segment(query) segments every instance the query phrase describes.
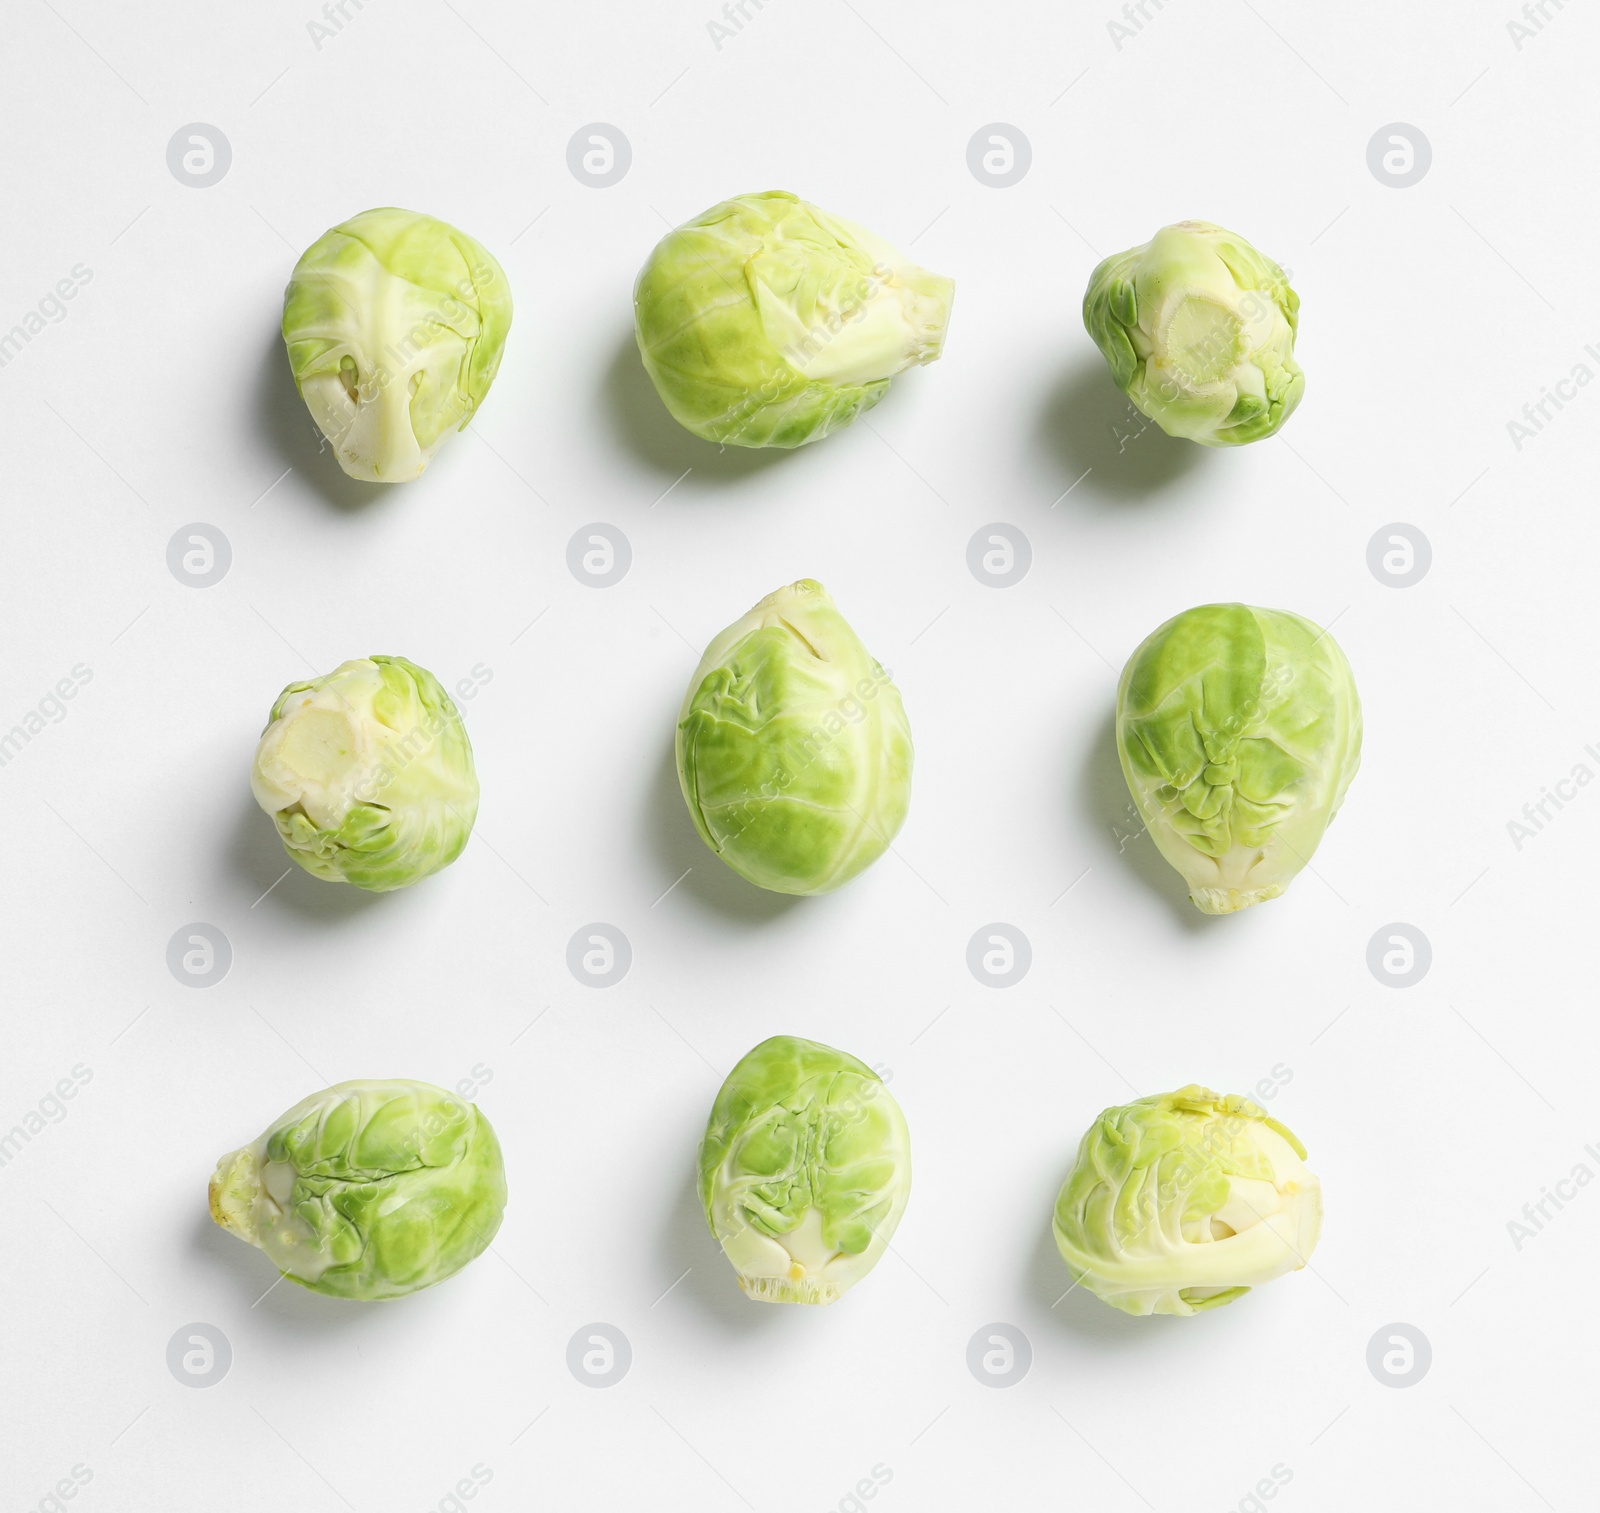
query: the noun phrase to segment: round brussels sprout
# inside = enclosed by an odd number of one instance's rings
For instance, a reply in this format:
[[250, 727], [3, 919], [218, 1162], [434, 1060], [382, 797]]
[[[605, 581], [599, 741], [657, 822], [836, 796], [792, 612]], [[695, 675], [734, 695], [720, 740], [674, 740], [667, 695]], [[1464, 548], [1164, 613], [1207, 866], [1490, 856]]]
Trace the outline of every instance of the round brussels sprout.
[[1359, 766], [1363, 722], [1350, 665], [1332, 636], [1298, 615], [1237, 604], [1212, 604], [1191, 609], [1163, 624], [1144, 641], [1126, 664], [1119, 684], [1116, 730], [1122, 769], [1140, 815], [1163, 856], [1184, 876], [1197, 908], [1222, 915], [1280, 896], [1312, 856]]
[[715, 1102], [699, 1153], [699, 1190], [710, 1228], [749, 1298], [769, 1302], [824, 1304], [833, 1302], [872, 1269], [888, 1246], [909, 1198], [911, 1179], [909, 1136], [903, 1114], [876, 1072], [853, 1056], [807, 1039], [776, 1035], [752, 1049], [729, 1074]]
[[275, 703], [256, 752], [251, 777], [252, 792], [263, 810], [272, 816], [290, 857], [315, 876], [380, 892], [408, 886], [453, 862], [465, 846], [476, 818], [479, 791], [470, 743], [456, 707], [433, 675], [403, 658], [377, 656], [345, 662], [329, 675], [287, 686]]
[[1306, 1265], [1321, 1233], [1321, 1185], [1305, 1165], [1305, 1150], [1293, 1134], [1251, 1101], [1193, 1086], [1105, 1110], [1082, 1138], [1074, 1168], [1062, 1188], [1054, 1211], [1054, 1240], [1074, 1279], [1109, 1304], [1131, 1314], [1190, 1314], [1231, 1303], [1246, 1291]]
[[1159, 231], [1149, 243], [1102, 261], [1092, 275], [1082, 304], [1085, 325], [1108, 362], [1117, 383], [1135, 405], [1170, 435], [1213, 446], [1239, 445], [1268, 437], [1279, 429], [1303, 397], [1304, 379], [1293, 353], [1299, 301], [1283, 270], [1242, 238], [1206, 221], [1184, 221]]
[[772, 593], [712, 641], [693, 676], [680, 715], [675, 746], [680, 784], [697, 830], [709, 846], [740, 875], [764, 889], [791, 894], [819, 894], [839, 888], [883, 854], [903, 824], [909, 806], [913, 750], [901, 698], [887, 671], [871, 657], [821, 585], [808, 578]]
[[297, 387], [347, 475], [364, 481], [403, 482], [420, 476], [448, 435], [469, 422], [494, 381], [513, 314], [509, 285], [496, 259], [473, 238], [430, 216], [395, 208], [367, 210], [325, 233], [300, 257], [286, 289], [282, 329]]
[[894, 374], [939, 357], [955, 289], [952, 280], [925, 271], [871, 232], [782, 191], [744, 195], [719, 205], [669, 234], [655, 249], [638, 277], [634, 297], [637, 341], [647, 370], [672, 416], [696, 435], [715, 443], [752, 447], [798, 447], [842, 428], [879, 402]]
[[501, 1225], [507, 1194], [501, 1151], [495, 1133], [475, 1106], [442, 1089], [416, 1080], [347, 1081], [308, 1097], [278, 1118], [258, 1140], [220, 1159], [209, 1189], [211, 1215], [220, 1226], [263, 1251], [288, 1279], [324, 1295], [361, 1300], [400, 1297], [447, 1279], [487, 1249]]

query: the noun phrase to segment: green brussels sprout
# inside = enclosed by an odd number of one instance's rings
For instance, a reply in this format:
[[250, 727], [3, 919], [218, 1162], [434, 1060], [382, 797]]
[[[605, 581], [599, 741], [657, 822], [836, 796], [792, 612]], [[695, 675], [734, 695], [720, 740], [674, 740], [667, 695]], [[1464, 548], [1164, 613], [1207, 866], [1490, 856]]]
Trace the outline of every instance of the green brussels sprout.
[[902, 1112], [877, 1074], [857, 1058], [814, 1041], [777, 1035], [756, 1046], [732, 1070], [717, 1096], [699, 1152], [699, 1192], [711, 1231], [736, 1272], [747, 1297], [766, 1302], [828, 1304], [874, 1268], [892, 1238], [909, 1198], [911, 1179], [909, 1135]]
[[263, 1251], [289, 1280], [325, 1295], [367, 1301], [403, 1296], [445, 1280], [486, 1250], [501, 1225], [507, 1192], [500, 1146], [490, 1125], [475, 1106], [445, 1090], [417, 1080], [347, 1081], [308, 1097], [277, 1119], [259, 1139], [221, 1159], [209, 1187], [210, 1214], [218, 1225]]
[[1196, 907], [1213, 915], [1233, 912], [1281, 895], [1313, 854], [1359, 766], [1363, 719], [1353, 676], [1340, 647], [1326, 631], [1298, 615], [1237, 604], [1213, 604], [1190, 609], [1159, 626], [1137, 649], [1121, 674], [1115, 727], [1122, 768], [1137, 810], [1161, 853], [1184, 877]]
[[894, 375], [940, 356], [954, 291], [953, 281], [922, 269], [876, 235], [782, 191], [745, 195], [723, 203], [667, 235], [654, 250], [637, 279], [634, 296], [636, 336], [645, 366], [672, 417], [696, 435], [713, 442], [749, 447], [797, 447], [842, 429], [879, 402]]
[[1187, 1315], [1228, 1304], [1251, 1289], [1306, 1265], [1321, 1233], [1321, 1184], [1305, 1165], [1305, 1149], [1289, 1130], [1247, 1099], [1193, 1086], [1105, 1110], [1084, 1136], [1055, 1206], [1053, 1228], [1056, 1244], [1075, 1281], [1126, 1313]]
[[272, 816], [290, 857], [315, 876], [381, 893], [408, 886], [452, 863], [464, 848], [476, 818], [479, 790], [470, 743], [456, 706], [433, 675], [402, 657], [378, 656], [344, 662], [332, 674], [287, 686], [274, 705], [254, 758], [250, 785], [260, 807]]
[[883, 855], [904, 822], [909, 807], [913, 749], [901, 698], [888, 673], [867, 651], [820, 583], [806, 579], [773, 592], [711, 642], [690, 683], [679, 717], [675, 750], [680, 785], [699, 835], [730, 867], [755, 885], [777, 892], [808, 895], [833, 891]]
[[1206, 221], [1185, 221], [1160, 230], [1150, 242], [1102, 261], [1092, 274], [1083, 302], [1084, 322], [1128, 399], [1169, 434], [1212, 446], [1240, 445], [1273, 435], [1303, 397], [1304, 379], [1293, 353], [1299, 301], [1283, 270], [1242, 238]]
[[362, 481], [401, 482], [419, 478], [449, 434], [468, 424], [494, 381], [513, 314], [509, 285], [496, 259], [473, 238], [430, 216], [395, 208], [368, 210], [324, 233], [299, 259], [285, 293], [282, 329], [297, 387], [346, 474]]

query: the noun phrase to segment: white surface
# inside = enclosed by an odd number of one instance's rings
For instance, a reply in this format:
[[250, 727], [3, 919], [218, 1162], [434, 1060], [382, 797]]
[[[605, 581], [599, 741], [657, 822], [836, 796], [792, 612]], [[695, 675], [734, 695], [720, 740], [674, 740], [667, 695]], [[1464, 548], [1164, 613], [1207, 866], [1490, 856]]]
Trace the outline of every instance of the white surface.
[[[547, 10], [496, 0], [373, 0], [317, 51], [304, 7], [18, 1], [8, 16], [0, 329], [82, 262], [93, 279], [0, 376], [6, 533], [0, 726], [19, 719], [80, 662], [93, 680], [0, 775], [9, 888], [0, 1131], [82, 1064], [93, 1076], [0, 1174], [1, 1498], [8, 1510], [41, 1509], [77, 1464], [81, 1510], [450, 1509], [453, 1485], [486, 1468], [468, 1508], [850, 1509], [854, 1485], [887, 1468], [871, 1508], [1249, 1509], [1253, 1485], [1287, 1467], [1273, 1509], [1585, 1507], [1597, 1358], [1592, 1187], [1518, 1252], [1506, 1226], [1594, 1142], [1593, 864], [1600, 791], [1590, 786], [1518, 851], [1505, 825], [1600, 740], [1593, 653], [1597, 387], [1517, 452], [1506, 425], [1600, 341], [1593, 266], [1596, 18], [1570, 6], [1517, 49], [1505, 4], [1170, 3], [1115, 49], [1105, 7], [774, 0], [718, 51], [709, 0]], [[631, 351], [630, 280], [661, 232], [731, 193], [785, 186], [872, 227], [959, 283], [947, 353], [852, 430], [795, 455], [718, 456], [662, 414]], [[1145, 840], [1117, 849], [1125, 799], [1109, 739], [1115, 669], [1154, 624], [1186, 605], [1232, 596], [1336, 622], [1367, 708], [1365, 764], [1314, 865], [1284, 900], [1223, 920], [1197, 916]], [[894, 855], [838, 896], [797, 904], [752, 893], [700, 846], [669, 767], [672, 718], [701, 646], [765, 592], [802, 574], [819, 577], [902, 687], [919, 750], [913, 811]], [[431, 1293], [368, 1309], [277, 1286], [265, 1259], [209, 1225], [203, 1197], [213, 1161], [316, 1086], [359, 1075], [470, 1079], [507, 1152], [513, 1199], [495, 1253]], [[1315, 1269], [1195, 1320], [1131, 1320], [1066, 1287], [1047, 1219], [1080, 1132], [1102, 1106], [1193, 1080], [1242, 1091], [1288, 1067], [1272, 1107], [1308, 1144], [1329, 1208]], [[504, 261], [518, 306], [502, 372], [477, 422], [418, 483], [385, 493], [346, 481], [317, 449], [276, 334], [282, 286], [300, 248], [359, 208], [413, 205], [470, 229]], [[831, 1310], [749, 1304], [706, 1233], [689, 1186], [695, 1146], [719, 1078], [748, 1047], [779, 1030], [814, 1036], [891, 1067], [919, 1169], [894, 1256]], [[375, 650], [412, 656], [451, 684], [490, 671], [464, 706], [484, 788], [479, 832], [458, 865], [407, 894], [373, 899], [289, 874], [245, 778], [263, 716], [282, 684]], [[1226, 455], [1107, 431], [1122, 408], [1077, 312], [1094, 261], [1188, 215], [1235, 227], [1294, 269], [1309, 393], [1282, 438]], [[972, 931], [1001, 919], [1028, 933], [1033, 970], [1006, 992], [980, 987], [963, 962]], [[191, 992], [165, 968], [168, 937], [194, 919], [221, 927], [236, 953], [225, 982]], [[620, 986], [592, 992], [566, 970], [567, 939], [595, 919], [626, 931], [635, 962]], [[1372, 932], [1397, 919], [1427, 932], [1435, 962], [1419, 986], [1387, 990], [1364, 965]], [[1434, 568], [1410, 590], [1380, 586], [1364, 562], [1372, 532], [1399, 519], [1427, 532]], [[635, 1359], [619, 1386], [588, 1391], [564, 1365], [568, 1337], [591, 1320], [621, 1328]], [[964, 563], [968, 538], [997, 519], [1028, 534], [1034, 567], [1014, 589], [981, 587]], [[565, 167], [568, 137], [598, 119], [629, 135], [634, 166], [615, 188], [584, 188]], [[187, 1391], [165, 1367], [167, 1340], [193, 1320], [224, 1331], [235, 1359], [219, 1386]], [[217, 587], [182, 587], [164, 565], [168, 538], [196, 519], [226, 532], [235, 560]], [[1022, 1328], [1034, 1349], [1027, 1379], [995, 1392], [967, 1372], [967, 1340], [992, 1320]], [[1433, 170], [1406, 191], [1373, 180], [1367, 140], [1397, 118], [1428, 133]], [[232, 171], [204, 192], [174, 182], [166, 141], [196, 119], [228, 134]], [[596, 519], [627, 533], [633, 569], [604, 592], [574, 581], [565, 544]], [[973, 180], [966, 142], [996, 119], [1028, 134], [1032, 172], [1006, 191]], [[1367, 1340], [1395, 1320], [1431, 1339], [1430, 1375], [1394, 1391], [1368, 1373]]]

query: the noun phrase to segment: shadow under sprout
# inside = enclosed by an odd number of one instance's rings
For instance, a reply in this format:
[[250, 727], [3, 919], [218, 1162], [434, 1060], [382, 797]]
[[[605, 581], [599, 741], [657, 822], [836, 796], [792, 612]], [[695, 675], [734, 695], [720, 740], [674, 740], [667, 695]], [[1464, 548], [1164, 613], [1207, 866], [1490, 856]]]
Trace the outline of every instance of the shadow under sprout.
[[690, 468], [700, 487], [733, 485], [778, 465], [800, 449], [722, 447], [693, 435], [671, 416], [643, 365], [631, 327], [623, 333], [601, 382], [603, 405], [612, 430], [627, 452], [661, 476], [664, 488]]
[[[1104, 1302], [1081, 1284], [1076, 1285], [1057, 1247], [1048, 1215], [1030, 1256], [1026, 1284], [1027, 1294], [1050, 1325], [1070, 1332], [1084, 1342], [1121, 1352], [1147, 1344], [1152, 1347], [1166, 1343], [1166, 1327], [1171, 1322], [1162, 1316], [1135, 1317]], [[1071, 1150], [1061, 1173], [1063, 1182], [1070, 1167]], [[1052, 1211], [1055, 1194], [1050, 1194]]]
[[365, 482], [345, 474], [297, 390], [281, 331], [274, 328], [256, 372], [255, 411], [261, 432], [277, 456], [328, 504], [349, 513], [372, 507], [400, 485]]
[[1117, 387], [1105, 362], [1095, 353], [1066, 370], [1049, 391], [1037, 421], [1037, 443], [1060, 466], [1063, 488], [1071, 490], [1058, 504], [1083, 508], [1110, 500], [1118, 504], [1155, 502], [1205, 461], [1206, 447], [1166, 435], [1156, 422], [1143, 415]]
[[[781, 1327], [787, 1307], [751, 1300], [741, 1290], [735, 1273], [712, 1234], [699, 1196], [697, 1173], [691, 1167], [668, 1214], [660, 1247], [663, 1284], [673, 1298], [686, 1297], [700, 1313], [728, 1331], [747, 1336]], [[707, 1098], [708, 1113], [715, 1090]]]
[[1211, 919], [1193, 905], [1182, 877], [1159, 852], [1135, 806], [1122, 771], [1116, 743], [1116, 716], [1113, 708], [1102, 722], [1079, 775], [1079, 800], [1106, 852], [1117, 856], [1118, 864], [1129, 869], [1171, 909], [1178, 923], [1188, 932], [1199, 933], [1209, 928]]
[[259, 807], [249, 790], [247, 777], [235, 824], [224, 842], [224, 861], [230, 872], [241, 881], [254, 902], [250, 906], [289, 912], [306, 921], [332, 925], [380, 905], [385, 896], [345, 883], [328, 882], [307, 872], [286, 853], [272, 818]]
[[678, 780], [674, 736], [666, 741], [646, 797], [642, 819], [662, 877], [661, 886], [689, 896], [703, 906], [743, 925], [759, 925], [777, 920], [802, 903], [800, 896], [763, 890], [738, 875], [703, 842], [689, 814]]
[[344, 1333], [390, 1327], [382, 1320], [383, 1308], [373, 1303], [322, 1296], [282, 1276], [264, 1253], [221, 1228], [209, 1216], [203, 1181], [198, 1188], [198, 1213], [191, 1232], [191, 1247], [211, 1265], [224, 1269], [248, 1312], [259, 1312], [275, 1335], [290, 1334], [307, 1341]]

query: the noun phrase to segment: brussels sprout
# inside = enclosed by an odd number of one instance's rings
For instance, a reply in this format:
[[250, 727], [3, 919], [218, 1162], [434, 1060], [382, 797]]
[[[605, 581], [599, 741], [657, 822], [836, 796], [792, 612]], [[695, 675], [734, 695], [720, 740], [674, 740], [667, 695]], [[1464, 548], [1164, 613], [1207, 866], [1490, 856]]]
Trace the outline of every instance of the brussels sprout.
[[298, 389], [347, 475], [364, 481], [401, 482], [419, 477], [449, 434], [469, 422], [494, 381], [513, 314], [508, 280], [494, 257], [474, 239], [435, 218], [400, 208], [371, 209], [329, 230], [302, 255], [286, 288], [282, 330]]
[[220, 1159], [208, 1193], [214, 1222], [263, 1251], [289, 1280], [326, 1295], [365, 1301], [402, 1296], [443, 1281], [486, 1250], [500, 1227], [507, 1196], [501, 1150], [492, 1128], [475, 1106], [436, 1086], [408, 1079], [344, 1082], [308, 1097], [278, 1118], [258, 1140]]
[[692, 678], [679, 718], [675, 751], [681, 788], [700, 836], [728, 865], [752, 883], [772, 891], [810, 895], [834, 890], [861, 872], [888, 849], [909, 808], [913, 750], [901, 698], [887, 671], [870, 656], [820, 583], [807, 579], [773, 592], [711, 642]]
[[1169, 434], [1212, 446], [1239, 445], [1273, 435], [1298, 405], [1305, 383], [1293, 354], [1299, 299], [1281, 268], [1240, 237], [1205, 221], [1186, 221], [1160, 230], [1149, 243], [1102, 261], [1092, 275], [1082, 304], [1085, 324], [1130, 400]]
[[1254, 1287], [1305, 1266], [1321, 1234], [1321, 1184], [1304, 1164], [1305, 1150], [1293, 1134], [1251, 1101], [1194, 1085], [1105, 1110], [1081, 1140], [1075, 1165], [1062, 1188], [1054, 1211], [1054, 1240], [1074, 1279], [1109, 1304], [1131, 1314], [1191, 1314], [1230, 1303]]
[[403, 658], [380, 656], [343, 662], [332, 674], [288, 686], [275, 702], [255, 756], [250, 785], [261, 808], [272, 816], [290, 857], [314, 875], [381, 893], [410, 885], [453, 862], [465, 846], [476, 818], [479, 790], [470, 743], [456, 707], [433, 675]]
[[777, 1035], [756, 1046], [733, 1069], [718, 1094], [699, 1153], [699, 1191], [712, 1233], [735, 1270], [745, 1295], [762, 1302], [830, 1304], [868, 1273], [888, 1247], [909, 1198], [911, 1179], [909, 1136], [902, 1112], [875, 1071], [854, 1057], [811, 1040]]
[[750, 447], [798, 447], [842, 428], [879, 402], [894, 374], [939, 357], [954, 291], [953, 281], [921, 269], [876, 235], [782, 191], [745, 195], [719, 205], [669, 234], [655, 249], [637, 279], [634, 298], [637, 341], [647, 370], [672, 416], [696, 435], [713, 442]]
[[1119, 684], [1116, 727], [1121, 766], [1139, 813], [1162, 855], [1185, 877], [1193, 903], [1205, 913], [1226, 914], [1280, 895], [1310, 858], [1335, 815], [1360, 762], [1362, 712], [1350, 667], [1333, 637], [1299, 615], [1233, 603], [1196, 607], [1166, 622], [1147, 638], [1128, 661]]

